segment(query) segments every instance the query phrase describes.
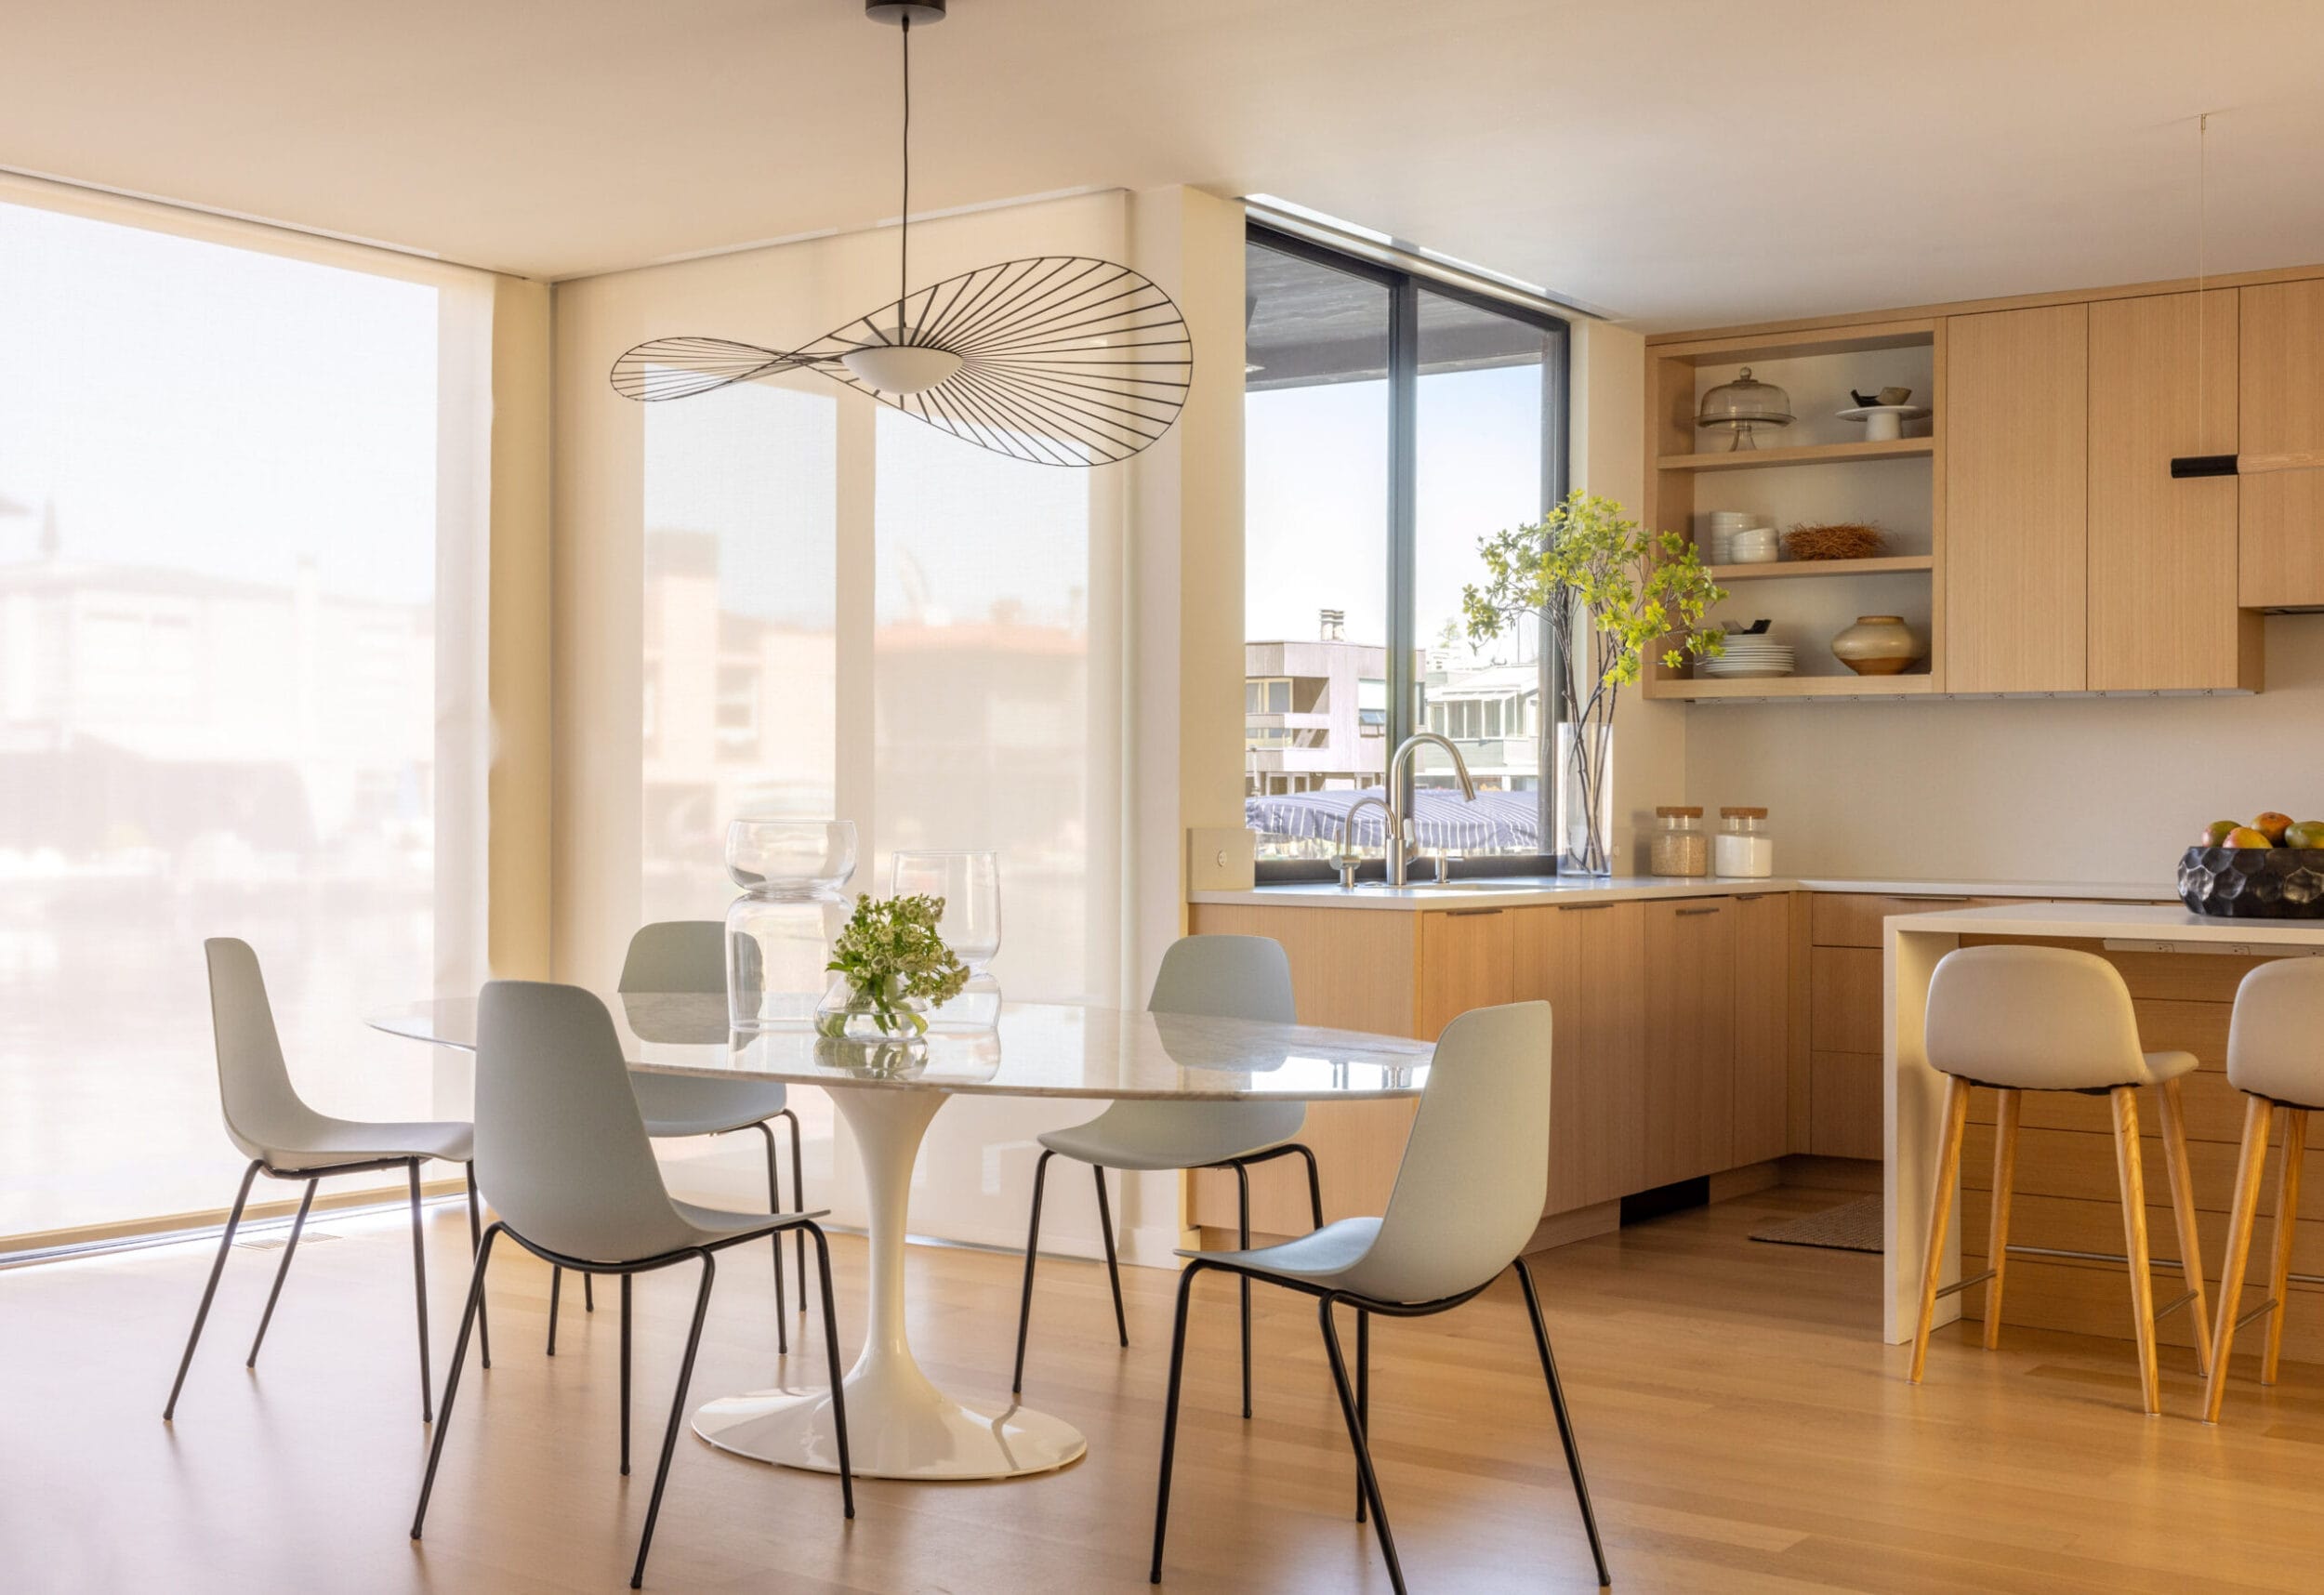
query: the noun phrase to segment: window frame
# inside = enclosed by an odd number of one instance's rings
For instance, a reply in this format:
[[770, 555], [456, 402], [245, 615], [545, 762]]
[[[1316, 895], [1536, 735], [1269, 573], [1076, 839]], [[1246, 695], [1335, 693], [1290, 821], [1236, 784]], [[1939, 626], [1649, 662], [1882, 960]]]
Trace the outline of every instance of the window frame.
[[[1427, 726], [1418, 674], [1418, 439], [1420, 366], [1420, 296], [1424, 293], [1534, 327], [1556, 346], [1544, 359], [1539, 515], [1565, 498], [1570, 484], [1572, 323], [1565, 316], [1420, 272], [1360, 257], [1247, 218], [1246, 244], [1377, 283], [1390, 291], [1388, 339], [1387, 734], [1391, 749]], [[1547, 843], [1552, 837], [1555, 797], [1554, 753], [1566, 663], [1544, 645], [1539, 663], [1539, 700], [1552, 707], [1540, 731], [1539, 834]], [[1555, 873], [1556, 849], [1546, 845], [1526, 873]], [[1411, 801], [1412, 774], [1406, 768], [1402, 797], [1407, 809]], [[1502, 855], [1490, 863], [1525, 863], [1522, 856]]]

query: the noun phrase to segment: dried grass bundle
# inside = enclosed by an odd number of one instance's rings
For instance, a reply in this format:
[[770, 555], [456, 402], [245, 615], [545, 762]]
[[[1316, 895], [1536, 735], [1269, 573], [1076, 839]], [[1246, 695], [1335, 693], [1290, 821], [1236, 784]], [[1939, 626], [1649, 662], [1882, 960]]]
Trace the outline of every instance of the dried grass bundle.
[[1882, 534], [1876, 525], [1858, 523], [1829, 523], [1796, 526], [1782, 539], [1787, 552], [1794, 560], [1824, 560], [1863, 559], [1880, 556], [1885, 545]]

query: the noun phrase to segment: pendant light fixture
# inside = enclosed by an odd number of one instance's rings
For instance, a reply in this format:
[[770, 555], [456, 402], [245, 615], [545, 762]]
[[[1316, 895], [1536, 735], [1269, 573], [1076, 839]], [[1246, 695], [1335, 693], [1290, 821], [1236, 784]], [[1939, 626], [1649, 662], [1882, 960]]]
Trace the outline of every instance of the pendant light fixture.
[[1084, 467], [1116, 462], [1138, 454], [1167, 432], [1183, 403], [1193, 375], [1191, 336], [1176, 306], [1156, 284], [1125, 266], [1087, 257], [1046, 256], [984, 267], [913, 292], [909, 275], [910, 34], [945, 18], [946, 0], [865, 0], [866, 18], [900, 29], [903, 68], [904, 203], [899, 229], [899, 299], [789, 352], [712, 336], [658, 338], [629, 349], [613, 365], [611, 383], [620, 395], [641, 402], [678, 399], [792, 370], [807, 369], [846, 384], [962, 440], [1029, 463]]

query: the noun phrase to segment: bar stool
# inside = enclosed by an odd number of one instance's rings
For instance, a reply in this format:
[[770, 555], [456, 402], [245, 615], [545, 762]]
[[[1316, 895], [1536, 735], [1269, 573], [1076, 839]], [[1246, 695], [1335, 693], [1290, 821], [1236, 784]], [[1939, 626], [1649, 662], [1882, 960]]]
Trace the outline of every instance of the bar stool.
[[[2246, 1118], [2218, 1303], [2213, 1355], [2206, 1386], [2205, 1422], [2219, 1421], [2233, 1335], [2247, 1322], [2268, 1314], [2260, 1374], [2261, 1385], [2276, 1384], [2290, 1282], [2320, 1283], [2316, 1275], [2293, 1275], [2291, 1268], [2308, 1112], [2324, 1108], [2324, 958], [2289, 958], [2256, 967], [2240, 982], [2232, 1013], [2226, 1068], [2229, 1083], [2248, 1095]], [[2274, 1111], [2286, 1110], [2265, 1299], [2238, 1316]]]
[[[1955, 950], [1938, 962], [1927, 997], [1926, 1050], [1929, 1061], [1948, 1081], [1910, 1373], [1911, 1383], [1921, 1382], [1934, 1304], [1938, 1297], [1989, 1281], [1983, 1338], [1987, 1350], [1998, 1347], [2007, 1259], [2013, 1254], [2128, 1263], [2146, 1413], [2160, 1413], [2154, 1324], [2183, 1306], [2193, 1306], [2199, 1372], [2209, 1372], [2212, 1362], [2179, 1081], [2199, 1065], [2192, 1053], [2142, 1051], [2129, 989], [2114, 967], [2095, 955], [2063, 948], [1994, 945]], [[2027, 1091], [2061, 1091], [2109, 1097], [2128, 1255], [2010, 1246], [2007, 1236], [2022, 1097]], [[1940, 1290], [1944, 1246], [1957, 1184], [1970, 1092], [1979, 1085], [2000, 1091], [1987, 1270]], [[2136, 1089], [2158, 1087], [2164, 1149], [2186, 1290], [2159, 1310], [2153, 1304]]]

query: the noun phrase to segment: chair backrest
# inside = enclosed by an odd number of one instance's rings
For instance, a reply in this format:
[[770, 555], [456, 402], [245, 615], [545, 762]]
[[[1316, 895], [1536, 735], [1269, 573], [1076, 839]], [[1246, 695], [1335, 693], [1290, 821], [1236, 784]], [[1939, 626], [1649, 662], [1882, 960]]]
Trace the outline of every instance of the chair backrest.
[[2090, 1089], [2135, 1082], [2143, 1077], [2141, 1044], [2130, 993], [2119, 972], [2104, 959], [2087, 952], [2042, 946], [1990, 945], [1959, 949], [1943, 956], [1933, 974], [1926, 1000], [1925, 1050], [1930, 1062], [1937, 1071], [1990, 1086], [2029, 1089]]
[[476, 1173], [483, 1193], [513, 1232], [544, 1249], [600, 1262], [635, 1261], [690, 1246], [693, 1233], [673, 1209], [649, 1142], [617, 1034], [601, 1001], [580, 987], [496, 980], [484, 985], [480, 1002], [475, 1093]]
[[[1267, 937], [1213, 934], [1182, 937], [1167, 948], [1149, 999], [1149, 1011], [1284, 1023], [1297, 1022], [1289, 962], [1282, 944]], [[1304, 1124], [1305, 1103], [1296, 1101], [1251, 1101], [1235, 1102], [1118, 1102], [1110, 1106], [1095, 1124], [1129, 1134], [1162, 1135], [1187, 1144], [1255, 1150], [1296, 1137]]]
[[1547, 1002], [1532, 1001], [1469, 1010], [1446, 1024], [1436, 1045], [1429, 1077], [1375, 1244], [1346, 1277], [1348, 1289], [1382, 1299], [1416, 1303], [1456, 1296], [1491, 1282], [1521, 1254], [1541, 1218], [1548, 1189], [1552, 1063], [1552, 1012]]
[[727, 940], [724, 923], [718, 921], [662, 921], [641, 926], [629, 942], [617, 990], [624, 993], [647, 992], [713, 994], [727, 991]]
[[2230, 1083], [2245, 1092], [2304, 1107], [2324, 1107], [2324, 956], [2284, 958], [2254, 967], [2239, 982], [2232, 1014], [2225, 1068]]
[[1157, 973], [1149, 1002], [1149, 1010], [1289, 1023], [1297, 1022], [1288, 956], [1280, 943], [1267, 937], [1214, 934], [1184, 936], [1168, 948]]
[[299, 1098], [289, 1076], [258, 960], [248, 943], [234, 938], [212, 938], [205, 941], [212, 1006], [215, 1048], [223, 1117], [230, 1137], [245, 1156], [259, 1158], [310, 1152], [320, 1146], [321, 1117]]

